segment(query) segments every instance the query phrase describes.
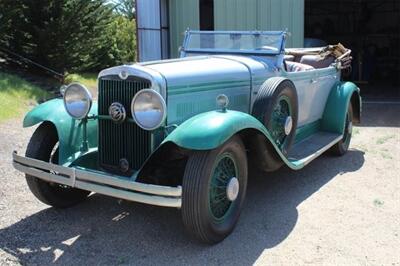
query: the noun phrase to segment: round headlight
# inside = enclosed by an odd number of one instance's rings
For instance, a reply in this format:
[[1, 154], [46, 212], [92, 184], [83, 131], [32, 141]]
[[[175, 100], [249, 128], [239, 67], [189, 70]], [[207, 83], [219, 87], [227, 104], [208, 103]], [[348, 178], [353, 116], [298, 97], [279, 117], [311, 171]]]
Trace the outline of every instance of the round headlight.
[[132, 116], [136, 123], [142, 128], [146, 130], [153, 130], [157, 128], [164, 122], [166, 115], [166, 105], [164, 100], [161, 95], [157, 92], [151, 89], [145, 89], [138, 92], [133, 99], [131, 104], [131, 108]]
[[81, 119], [85, 118], [88, 114], [90, 110], [92, 103], [92, 98], [91, 94], [88, 89], [84, 86], [80, 84], [76, 83], [72, 83], [66, 87], [64, 94], [64, 105], [66, 110], [70, 116], [76, 119]]

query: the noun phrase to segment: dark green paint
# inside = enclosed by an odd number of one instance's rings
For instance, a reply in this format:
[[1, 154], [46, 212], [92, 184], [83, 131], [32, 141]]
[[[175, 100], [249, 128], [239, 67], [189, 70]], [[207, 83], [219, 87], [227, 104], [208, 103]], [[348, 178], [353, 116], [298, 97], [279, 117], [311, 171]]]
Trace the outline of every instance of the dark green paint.
[[70, 164], [70, 167], [77, 166], [86, 169], [97, 170], [101, 170], [99, 169], [98, 158], [98, 152], [97, 148], [95, 148], [88, 151], [88, 152], [82, 155]]
[[350, 82], [342, 82], [344, 83], [339, 83], [332, 89], [327, 101], [324, 112], [321, 122], [321, 130], [343, 134], [345, 128], [346, 116], [351, 97], [355, 92], [359, 96], [360, 91], [358, 87], [354, 83]]
[[162, 144], [169, 142], [173, 142], [180, 147], [193, 150], [208, 150], [215, 149], [237, 133], [246, 129], [253, 129], [262, 133], [273, 146], [280, 157], [291, 169], [301, 169], [304, 165], [302, 162], [289, 160], [284, 156], [279, 148], [276, 144], [268, 131], [261, 122], [254, 117], [248, 114], [242, 112], [227, 110], [226, 112], [218, 111], [212, 111], [199, 114], [187, 120], [179, 126], [166, 137]]
[[[26, 115], [23, 122], [23, 127], [29, 127], [39, 123], [47, 121], [53, 123], [57, 130], [59, 138], [59, 165], [68, 165], [82, 155], [81, 148], [83, 138], [82, 121], [73, 119], [66, 111], [63, 103], [63, 99], [58, 98], [51, 100], [39, 105], [29, 112]], [[87, 135], [89, 148], [97, 148], [97, 119], [89, 119], [87, 126]], [[97, 116], [97, 103], [93, 103], [92, 107], [89, 114], [91, 116]]]
[[295, 143], [299, 142], [304, 139], [314, 134], [320, 130], [320, 128], [321, 120], [318, 120], [302, 126], [296, 129]]

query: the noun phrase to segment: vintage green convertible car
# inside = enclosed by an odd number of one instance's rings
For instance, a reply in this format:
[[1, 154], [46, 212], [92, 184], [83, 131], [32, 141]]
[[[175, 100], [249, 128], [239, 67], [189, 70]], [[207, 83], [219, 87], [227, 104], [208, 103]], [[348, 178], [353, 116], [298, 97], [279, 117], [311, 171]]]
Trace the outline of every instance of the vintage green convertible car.
[[213, 243], [221, 241], [232, 232], [238, 219], [245, 196], [249, 168], [257, 168], [267, 172], [276, 170], [283, 165], [298, 171], [327, 150], [341, 156], [348, 150], [353, 124], [360, 122], [361, 104], [358, 87], [354, 83], [341, 81], [342, 70], [350, 65], [350, 51], [339, 45], [308, 49], [285, 49], [286, 32], [217, 32], [187, 31], [179, 59], [158, 61], [118, 66], [101, 71], [98, 76], [98, 101], [93, 101], [90, 93], [82, 84], [70, 84], [63, 92], [63, 98], [54, 99], [38, 106], [26, 115], [22, 126], [29, 127], [40, 123], [30, 140], [25, 157], [13, 152], [13, 166], [24, 173], [30, 189], [40, 201], [55, 207], [68, 207], [84, 200], [92, 192], [127, 200], [160, 206], [180, 208], [185, 228], [202, 242]]

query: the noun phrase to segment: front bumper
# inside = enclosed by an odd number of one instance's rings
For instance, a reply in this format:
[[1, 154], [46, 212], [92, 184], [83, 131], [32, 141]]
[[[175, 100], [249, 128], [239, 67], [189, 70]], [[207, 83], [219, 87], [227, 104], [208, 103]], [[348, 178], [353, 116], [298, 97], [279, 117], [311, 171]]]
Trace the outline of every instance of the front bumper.
[[13, 164], [14, 168], [27, 174], [49, 182], [65, 185], [114, 197], [137, 202], [160, 206], [181, 208], [182, 186], [172, 187], [155, 185], [126, 180], [113, 176], [91, 171], [83, 170], [76, 168], [65, 167], [26, 157], [19, 156], [15, 150], [13, 153]]

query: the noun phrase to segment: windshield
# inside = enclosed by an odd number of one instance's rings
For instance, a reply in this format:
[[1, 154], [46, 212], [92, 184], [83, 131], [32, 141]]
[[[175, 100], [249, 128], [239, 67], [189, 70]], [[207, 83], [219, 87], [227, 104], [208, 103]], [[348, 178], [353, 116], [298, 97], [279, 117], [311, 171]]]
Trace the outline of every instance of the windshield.
[[184, 51], [191, 52], [203, 52], [239, 53], [264, 54], [280, 54], [283, 48], [284, 32], [223, 32], [201, 31], [189, 31], [187, 34], [184, 45]]

